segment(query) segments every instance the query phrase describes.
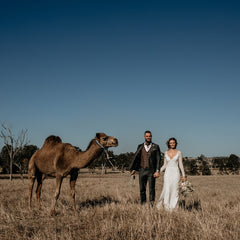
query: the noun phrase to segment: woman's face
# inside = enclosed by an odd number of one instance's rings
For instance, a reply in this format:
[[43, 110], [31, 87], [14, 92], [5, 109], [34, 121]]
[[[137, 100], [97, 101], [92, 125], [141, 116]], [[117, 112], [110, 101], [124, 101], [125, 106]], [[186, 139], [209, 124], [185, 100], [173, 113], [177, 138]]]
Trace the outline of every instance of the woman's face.
[[169, 145], [171, 149], [175, 149], [176, 145], [176, 144], [175, 140], [170, 140], [169, 143]]

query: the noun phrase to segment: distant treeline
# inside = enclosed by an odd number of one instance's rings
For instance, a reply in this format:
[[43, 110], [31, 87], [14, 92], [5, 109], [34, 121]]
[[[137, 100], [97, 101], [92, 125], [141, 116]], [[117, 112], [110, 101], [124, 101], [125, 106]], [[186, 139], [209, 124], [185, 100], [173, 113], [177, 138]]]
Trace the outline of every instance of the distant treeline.
[[[240, 160], [238, 156], [232, 154], [228, 157], [220, 157], [208, 158], [203, 155], [196, 158], [191, 158], [185, 157], [183, 160], [185, 170], [188, 175], [211, 175], [213, 170], [220, 174], [239, 174]], [[101, 168], [103, 167], [108, 168], [117, 169], [121, 171], [129, 171], [129, 166], [134, 157], [134, 153], [132, 152], [122, 153], [118, 155], [114, 154], [112, 150], [108, 152], [109, 157], [107, 160], [106, 155], [103, 151], [101, 156], [91, 163], [88, 168], [93, 170], [96, 168]], [[28, 162], [31, 157], [38, 149], [38, 147], [34, 145], [26, 145], [18, 153], [15, 157], [13, 163], [13, 173], [18, 173], [20, 174], [27, 173]], [[10, 159], [8, 149], [6, 145], [1, 149], [0, 158], [0, 173], [4, 174], [8, 174], [10, 171]], [[75, 147], [77, 151], [81, 151], [81, 148]], [[162, 159], [161, 166], [163, 163], [163, 154]]]

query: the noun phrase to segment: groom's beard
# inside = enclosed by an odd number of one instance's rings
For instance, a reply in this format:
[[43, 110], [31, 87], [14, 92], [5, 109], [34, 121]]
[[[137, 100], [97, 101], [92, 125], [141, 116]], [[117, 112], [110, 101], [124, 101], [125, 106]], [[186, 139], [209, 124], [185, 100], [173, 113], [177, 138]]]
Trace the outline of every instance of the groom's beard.
[[146, 141], [148, 140], [145, 141], [147, 145], [150, 145], [152, 141]]

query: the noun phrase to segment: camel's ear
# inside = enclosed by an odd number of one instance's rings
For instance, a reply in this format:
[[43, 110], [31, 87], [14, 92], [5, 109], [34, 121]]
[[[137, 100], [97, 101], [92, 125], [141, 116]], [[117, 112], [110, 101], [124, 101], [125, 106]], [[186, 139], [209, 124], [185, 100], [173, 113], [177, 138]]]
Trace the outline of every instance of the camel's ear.
[[100, 139], [100, 133], [96, 133], [96, 138], [99, 139]]

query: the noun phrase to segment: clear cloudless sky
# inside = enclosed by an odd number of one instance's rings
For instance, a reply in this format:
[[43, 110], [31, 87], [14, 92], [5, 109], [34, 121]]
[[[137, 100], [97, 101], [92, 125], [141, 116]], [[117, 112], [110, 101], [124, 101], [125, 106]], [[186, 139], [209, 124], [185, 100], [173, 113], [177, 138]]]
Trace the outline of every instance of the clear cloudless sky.
[[[184, 156], [195, 157], [201, 154], [208, 156], [228, 156], [232, 153], [240, 156], [240, 91], [240, 1], [160, 1], [117, 1], [82, 0], [54, 1], [22, 1], [0, 0], [0, 121], [8, 124], [17, 135], [21, 129], [28, 129], [28, 138], [31, 144], [41, 147], [46, 137], [52, 134], [60, 136], [64, 142], [69, 142], [84, 150], [97, 131], [119, 138], [119, 147], [112, 149], [114, 153], [135, 152], [138, 144], [144, 141], [144, 130], [151, 130], [153, 134], [153, 142], [158, 143], [163, 151], [167, 149], [165, 143], [169, 137], [176, 137], [179, 142], [178, 147]], [[1, 139], [0, 147], [4, 146]]]

